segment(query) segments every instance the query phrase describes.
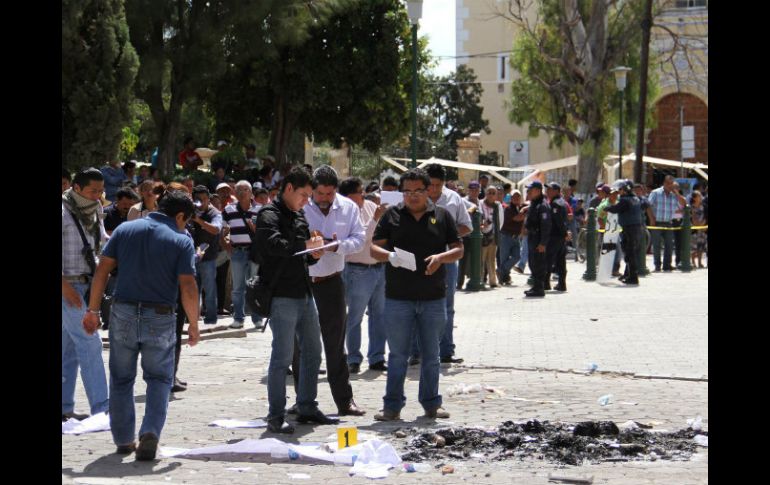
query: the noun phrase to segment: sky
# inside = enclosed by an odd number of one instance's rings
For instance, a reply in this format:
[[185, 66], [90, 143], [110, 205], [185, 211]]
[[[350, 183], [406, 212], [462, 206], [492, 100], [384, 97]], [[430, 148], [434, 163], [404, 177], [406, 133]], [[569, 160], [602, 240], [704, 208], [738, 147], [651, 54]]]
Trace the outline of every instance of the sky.
[[[419, 24], [418, 34], [420, 37], [427, 36], [429, 40], [429, 48], [433, 56], [455, 56], [455, 40], [456, 36], [455, 27], [455, 0], [425, 0], [423, 4], [423, 15]], [[455, 70], [455, 59], [439, 59], [439, 65], [432, 71], [437, 75], [445, 75]]]

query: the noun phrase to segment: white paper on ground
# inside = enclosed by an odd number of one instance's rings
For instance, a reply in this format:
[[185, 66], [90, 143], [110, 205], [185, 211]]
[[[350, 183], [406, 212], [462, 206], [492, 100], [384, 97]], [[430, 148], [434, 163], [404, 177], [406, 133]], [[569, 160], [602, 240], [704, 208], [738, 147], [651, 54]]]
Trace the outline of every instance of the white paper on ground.
[[225, 428], [257, 428], [266, 427], [267, 423], [263, 420], [260, 419], [251, 421], [244, 420], [230, 419], [220, 419], [209, 423], [209, 426], [213, 426]]
[[702, 435], [696, 435], [693, 439], [694, 442], [699, 445], [703, 447], [708, 447], [708, 436]]
[[287, 476], [292, 479], [310, 479], [311, 477], [310, 475], [302, 473], [288, 473]]
[[244, 472], [249, 471], [253, 468], [249, 467], [245, 467], [243, 468], [226, 468], [226, 470], [231, 471], [240, 472]]
[[401, 458], [392, 446], [388, 443], [375, 439], [364, 443], [357, 459], [348, 473], [354, 475], [362, 475], [368, 478], [384, 478], [388, 476], [388, 470], [401, 464]]
[[416, 271], [416, 264], [415, 255], [412, 253], [396, 247], [395, 246], [394, 250], [397, 254], [401, 266], [412, 271]]
[[65, 422], [62, 423], [62, 434], [68, 434], [75, 435], [110, 430], [110, 423], [109, 416], [105, 413], [98, 413], [82, 421], [71, 418]]
[[403, 193], [396, 191], [380, 191], [380, 200], [381, 204], [387, 204], [393, 206], [397, 205], [403, 202]]
[[340, 244], [340, 241], [334, 241], [327, 244], [321, 246], [317, 248], [303, 250], [293, 254], [295, 256], [307, 254], [308, 254], [315, 251], [327, 249], [332, 248]]

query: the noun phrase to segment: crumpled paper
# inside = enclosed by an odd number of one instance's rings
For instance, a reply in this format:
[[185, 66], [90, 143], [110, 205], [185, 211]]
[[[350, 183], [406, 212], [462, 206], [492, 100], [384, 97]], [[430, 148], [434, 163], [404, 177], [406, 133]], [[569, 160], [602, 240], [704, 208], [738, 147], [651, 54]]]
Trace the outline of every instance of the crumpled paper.
[[371, 479], [384, 478], [388, 476], [390, 469], [401, 464], [402, 460], [394, 448], [390, 444], [378, 439], [374, 439], [365, 442], [361, 447], [356, 460], [349, 472], [350, 475], [364, 476]]
[[235, 428], [257, 428], [266, 427], [267, 423], [263, 420], [260, 419], [248, 421], [247, 420], [227, 419], [220, 419], [209, 423], [209, 426], [213, 426], [230, 429]]
[[89, 417], [82, 421], [79, 421], [73, 418], [68, 419], [66, 422], [62, 422], [62, 434], [76, 435], [110, 430], [110, 422], [109, 415], [104, 412], [102, 412]]

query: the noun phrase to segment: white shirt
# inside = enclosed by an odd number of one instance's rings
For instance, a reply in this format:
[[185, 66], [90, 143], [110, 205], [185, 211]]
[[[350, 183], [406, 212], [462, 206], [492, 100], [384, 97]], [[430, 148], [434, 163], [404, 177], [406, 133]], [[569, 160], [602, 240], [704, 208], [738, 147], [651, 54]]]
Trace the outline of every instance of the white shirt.
[[467, 227], [471, 231], [473, 230], [471, 219], [465, 204], [460, 195], [444, 186], [442, 189], [442, 193], [436, 203], [436, 205], [445, 209], [452, 215], [458, 228], [461, 226]]
[[310, 276], [317, 277], [327, 276], [344, 270], [345, 255], [357, 253], [364, 247], [366, 240], [365, 231], [360, 221], [359, 209], [356, 203], [346, 197], [336, 194], [328, 215], [324, 215], [316, 204], [312, 200], [304, 207], [304, 212], [310, 231], [319, 230], [325, 239], [331, 239], [335, 233], [340, 243], [336, 252], [326, 252], [317, 263], [309, 267]]

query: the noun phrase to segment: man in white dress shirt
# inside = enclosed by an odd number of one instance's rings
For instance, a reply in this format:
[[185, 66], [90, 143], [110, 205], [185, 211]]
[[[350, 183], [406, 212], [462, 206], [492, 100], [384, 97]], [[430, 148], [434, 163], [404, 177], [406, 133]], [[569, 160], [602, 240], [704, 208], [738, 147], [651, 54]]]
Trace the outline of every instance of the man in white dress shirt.
[[[332, 167], [325, 165], [320, 167], [314, 172], [312, 184], [313, 190], [312, 200], [305, 206], [304, 211], [311, 234], [323, 236], [325, 245], [335, 240], [340, 242], [337, 246], [327, 249], [319, 261], [310, 268], [313, 295], [318, 312], [327, 368], [327, 375], [333, 398], [338, 408], [339, 415], [363, 415], [365, 412], [356, 406], [349, 378], [349, 370], [345, 352], [346, 314], [345, 287], [341, 276], [345, 265], [345, 256], [359, 252], [365, 246], [365, 232], [359, 217], [359, 208], [352, 200], [337, 194], [338, 176]], [[295, 345], [294, 368], [294, 380], [298, 383], [299, 359], [299, 350]]]

